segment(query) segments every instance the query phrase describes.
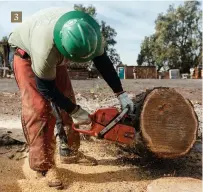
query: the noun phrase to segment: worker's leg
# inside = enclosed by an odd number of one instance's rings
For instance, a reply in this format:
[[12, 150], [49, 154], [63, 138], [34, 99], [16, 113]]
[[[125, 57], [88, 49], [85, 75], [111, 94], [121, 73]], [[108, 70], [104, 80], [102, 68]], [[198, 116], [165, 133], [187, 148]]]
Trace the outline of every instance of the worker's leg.
[[[72, 100], [72, 102], [76, 103], [75, 98], [75, 97], [71, 82], [68, 74], [67, 67], [66, 65], [62, 65], [57, 67], [56, 83], [59, 90], [66, 96]], [[61, 111], [62, 117], [65, 127], [68, 139], [68, 145], [73, 151], [77, 152], [80, 146], [80, 136], [78, 132], [74, 131], [71, 127], [72, 123], [72, 119], [69, 115], [69, 114], [62, 110]]]
[[[63, 121], [66, 126], [66, 129], [69, 148], [73, 150], [73, 153], [69, 154], [68, 156], [64, 156], [64, 154], [61, 154], [61, 162], [64, 163], [80, 163], [81, 160], [83, 164], [90, 165], [97, 165], [97, 163], [96, 159], [93, 158], [85, 155], [81, 152], [78, 151], [78, 150], [80, 146], [80, 137], [79, 133], [73, 130], [71, 126], [72, 124], [72, 119], [65, 111], [61, 111]], [[60, 91], [64, 93], [64, 95], [68, 97], [75, 103], [75, 97], [74, 92], [72, 87], [71, 82], [68, 75], [67, 69], [68, 68], [64, 65], [57, 67], [57, 84]]]
[[54, 133], [55, 119], [51, 113], [51, 108], [49, 104], [38, 92], [36, 88], [36, 82], [35, 84], [34, 74], [31, 68], [31, 61], [29, 60], [23, 59], [16, 55], [14, 57], [14, 71], [16, 80], [20, 90], [22, 102], [22, 125], [25, 137], [29, 146], [29, 162], [30, 166], [33, 170], [40, 171], [46, 171], [54, 166], [54, 154], [55, 144]]

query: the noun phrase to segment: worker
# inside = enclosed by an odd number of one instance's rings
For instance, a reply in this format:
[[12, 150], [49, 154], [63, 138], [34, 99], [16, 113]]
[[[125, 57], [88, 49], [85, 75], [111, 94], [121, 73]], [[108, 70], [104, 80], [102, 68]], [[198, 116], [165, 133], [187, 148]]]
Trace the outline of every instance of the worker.
[[137, 78], [136, 73], [137, 72], [136, 67], [133, 67], [133, 76], [135, 80]]
[[104, 49], [104, 43], [98, 23], [88, 14], [81, 11], [68, 11], [63, 8], [50, 8], [39, 11], [30, 17], [17, 26], [10, 36], [9, 43], [12, 47], [16, 47], [13, 64], [15, 76], [21, 95], [22, 103], [22, 125], [25, 137], [29, 146], [29, 162], [30, 168], [38, 172], [43, 173], [47, 179], [49, 187], [63, 188], [63, 183], [58, 175], [54, 160], [55, 141], [54, 134], [55, 120], [50, 103], [54, 102], [61, 110], [63, 122], [66, 126], [67, 135], [70, 152], [65, 158], [68, 159], [77, 155], [80, 144], [80, 140], [79, 133], [70, 128], [73, 123], [78, 125], [91, 123], [89, 113], [76, 103], [73, 89], [67, 71], [67, 64], [69, 61], [78, 62], [85, 62], [92, 61], [100, 73], [103, 78], [107, 83], [115, 94], [120, 102], [122, 109], [129, 105], [131, 113], [133, 110], [133, 103], [123, 88], [112, 63]]

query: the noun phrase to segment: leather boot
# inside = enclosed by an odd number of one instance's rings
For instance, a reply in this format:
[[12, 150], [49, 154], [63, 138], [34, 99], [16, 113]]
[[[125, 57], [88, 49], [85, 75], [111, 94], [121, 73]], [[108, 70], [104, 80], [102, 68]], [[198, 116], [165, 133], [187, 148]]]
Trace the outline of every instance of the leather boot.
[[60, 178], [56, 167], [52, 167], [54, 168], [49, 169], [46, 174], [45, 176], [46, 176], [47, 183], [49, 187], [52, 187], [58, 190], [60, 190], [64, 188], [64, 187]]

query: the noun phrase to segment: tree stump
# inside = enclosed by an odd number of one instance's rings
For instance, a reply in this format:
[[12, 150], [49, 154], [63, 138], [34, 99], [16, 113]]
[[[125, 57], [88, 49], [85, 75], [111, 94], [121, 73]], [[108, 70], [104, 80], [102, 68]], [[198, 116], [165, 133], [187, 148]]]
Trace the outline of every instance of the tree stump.
[[134, 126], [136, 130], [140, 136], [140, 142], [137, 143], [137, 148], [142, 151], [142, 154], [152, 154], [160, 158], [174, 158], [182, 156], [189, 152], [196, 140], [198, 127], [198, 120], [196, 114], [192, 105], [189, 100], [186, 99], [173, 88], [159, 87], [152, 89], [138, 95], [136, 97], [134, 101], [136, 110], [136, 115], [137, 117], [134, 122]]

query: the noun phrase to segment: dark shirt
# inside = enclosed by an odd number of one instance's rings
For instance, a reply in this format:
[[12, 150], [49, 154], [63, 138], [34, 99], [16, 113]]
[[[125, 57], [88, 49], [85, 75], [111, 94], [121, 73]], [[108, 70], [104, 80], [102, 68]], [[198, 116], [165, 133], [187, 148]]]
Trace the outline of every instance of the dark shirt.
[[[76, 104], [72, 103], [70, 99], [66, 97], [60, 92], [56, 86], [55, 81], [56, 80], [45, 80], [41, 79], [36, 76], [35, 76], [37, 87], [39, 92], [48, 100], [53, 102], [68, 113], [72, 112], [76, 106]], [[98, 70], [103, 78], [111, 88], [112, 89], [114, 93], [122, 92], [123, 90], [120, 80], [114, 67], [113, 64], [105, 52], [104, 54], [93, 59], [94, 64], [95, 66]]]

